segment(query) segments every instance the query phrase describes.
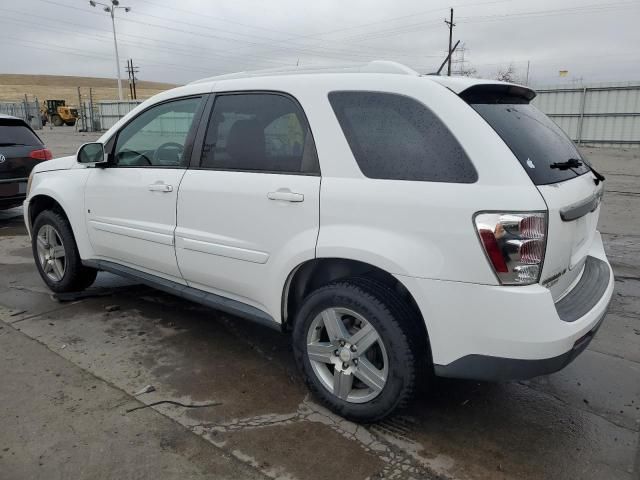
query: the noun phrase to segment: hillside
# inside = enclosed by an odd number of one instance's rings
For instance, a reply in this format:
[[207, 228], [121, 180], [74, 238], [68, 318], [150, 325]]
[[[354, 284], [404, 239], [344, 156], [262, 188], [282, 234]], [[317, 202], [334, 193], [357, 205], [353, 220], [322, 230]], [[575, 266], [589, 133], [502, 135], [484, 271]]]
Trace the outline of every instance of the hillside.
[[[0, 101], [23, 101], [25, 93], [31, 101], [36, 97], [41, 101], [48, 99], [64, 99], [69, 104], [74, 105], [78, 104], [78, 96], [77, 87], [81, 87], [82, 99], [89, 99], [89, 88], [92, 88], [94, 101], [103, 100], [113, 100], [118, 98], [117, 79], [50, 75], [4, 74], [0, 74]], [[177, 85], [145, 81], [137, 81], [136, 86], [137, 95], [139, 99], [145, 99], [159, 92], [175, 87]], [[129, 99], [129, 87], [126, 77], [122, 82], [124, 99]]]

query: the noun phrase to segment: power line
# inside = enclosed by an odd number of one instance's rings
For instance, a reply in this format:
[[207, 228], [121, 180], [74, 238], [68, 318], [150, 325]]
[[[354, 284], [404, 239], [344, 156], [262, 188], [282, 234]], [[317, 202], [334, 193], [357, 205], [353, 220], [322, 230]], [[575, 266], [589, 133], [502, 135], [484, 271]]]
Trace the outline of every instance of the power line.
[[[17, 40], [12, 36], [6, 36], [4, 41], [7, 42], [29, 47], [35, 45], [39, 48], [65, 54], [94, 59], [104, 59], [110, 62], [114, 59], [108, 56], [92, 54], [82, 53], [83, 51], [45, 42], [37, 42], [23, 39]], [[176, 68], [179, 70], [188, 70], [211, 73], [206, 70], [190, 67], [185, 65], [181, 65], [169, 63], [151, 62], [146, 62], [146, 64], [151, 65]]]
[[[500, 15], [466, 16], [457, 18], [459, 23], [482, 23], [486, 21], [493, 21], [502, 18], [527, 18], [533, 16], [548, 16], [585, 13], [585, 14], [621, 8], [638, 6], [638, 2], [618, 2], [614, 3], [597, 4], [580, 7], [574, 7], [566, 9], [544, 10], [516, 13], [512, 14]], [[426, 25], [430, 25], [434, 23], [430, 23], [418, 22], [416, 23], [406, 24], [371, 32], [363, 35], [350, 37], [345, 40], [358, 41], [374, 40], [391, 36], [410, 33], [417, 31], [422, 31]], [[439, 21], [434, 22], [439, 25]]]
[[[314, 49], [302, 46], [281, 46], [273, 49], [288, 52], [305, 53], [315, 56], [333, 59], [353, 61], [362, 60], [365, 55], [370, 60], [378, 57], [380, 55], [359, 53], [346, 50]], [[255, 47], [264, 47], [265, 41], [253, 41], [241, 39], [235, 39], [214, 34], [182, 29], [167, 25], [163, 25], [146, 21], [135, 20], [130, 18], [120, 18], [120, 22], [126, 22], [165, 30], [174, 31], [179, 33], [231, 42], [243, 41], [242, 42]], [[96, 13], [52, 0], [37, 0], [41, 2], [90, 14], [96, 14]], [[182, 22], [146, 14], [140, 14], [143, 16], [149, 16], [177, 23], [185, 23], [191, 27], [195, 26], [187, 22]], [[273, 43], [272, 39], [265, 39], [269, 42]], [[285, 42], [284, 40], [279, 43]]]
[[[302, 53], [319, 57], [352, 61], [370, 60], [372, 56], [365, 57], [366, 54], [349, 51], [341, 51], [304, 47], [296, 47], [285, 46], [273, 48], [269, 51], [277, 51], [292, 52], [298, 55]], [[361, 28], [380, 23], [386, 23], [409, 17], [440, 11], [440, 9], [434, 9], [411, 15], [405, 15], [391, 19], [338, 29], [323, 33], [292, 37], [284, 40], [276, 41], [269, 38], [265, 38], [267, 45], [317, 37], [333, 33]], [[122, 19], [132, 23], [174, 31], [207, 38], [213, 38], [229, 42], [238, 41], [238, 39], [232, 39], [222, 36], [184, 30], [173, 27], [128, 19]], [[596, 8], [600, 9], [615, 6], [629, 6], [634, 4], [618, 2], [606, 4], [598, 4], [581, 7], [574, 7], [570, 9], [561, 9], [562, 12], [576, 12]], [[387, 33], [374, 38], [380, 38], [399, 33], [407, 33], [413, 29], [404, 26], [398, 26], [395, 31], [387, 29]], [[510, 14], [514, 17], [534, 14], [539, 15], [546, 13], [551, 14], [557, 14], [559, 9], [548, 11], [527, 12], [516, 14]], [[50, 0], [38, 0], [42, 2], [90, 13], [82, 9]], [[460, 5], [467, 6], [472, 6], [501, 3], [507, 0], [498, 0], [489, 2], [479, 2]], [[253, 46], [264, 47], [266, 42], [258, 43], [246, 40], [240, 40]], [[424, 23], [416, 25], [418, 29], [424, 28]], [[469, 16], [466, 21], [477, 17]], [[230, 51], [241, 49], [246, 47], [240, 47]], [[487, 19], [486, 15], [478, 18]], [[156, 18], [165, 18], [156, 16]]]
[[[192, 49], [189, 53], [179, 49], [167, 47], [162, 47], [145, 45], [145, 47], [159, 50], [174, 51], [183, 55], [204, 58], [211, 56], [216, 56], [228, 60], [233, 60], [238, 57], [223, 52], [207, 50], [206, 54], [194, 54]], [[168, 44], [173, 46], [178, 45], [193, 49], [192, 45], [155, 39], [151, 39], [147, 36], [138, 35], [127, 33], [122, 33], [119, 35], [133, 38], [146, 41], [150, 40], [157, 43], [164, 44]], [[27, 25], [34, 26], [33, 18], [41, 18], [51, 24], [51, 17], [40, 16], [32, 14], [27, 14], [18, 11], [0, 8], [0, 11], [10, 12], [16, 14], [27, 16], [32, 21], [18, 20], [13, 21], [21, 21]], [[252, 55], [246, 55], [249, 57], [255, 57], [258, 61], [280, 65], [290, 65], [290, 64], [267, 59], [266, 57], [260, 57]], [[63, 24], [83, 28], [87, 25], [55, 19], [56, 24]], [[73, 34], [101, 40], [107, 37], [97, 37], [90, 34], [74, 30]], [[44, 23], [37, 24], [37, 29], [47, 29], [59, 33], [59, 29], [53, 28]], [[140, 43], [132, 43], [120, 42], [133, 46], [140, 47]], [[108, 32], [106, 29], [91, 29], [95, 31]]]

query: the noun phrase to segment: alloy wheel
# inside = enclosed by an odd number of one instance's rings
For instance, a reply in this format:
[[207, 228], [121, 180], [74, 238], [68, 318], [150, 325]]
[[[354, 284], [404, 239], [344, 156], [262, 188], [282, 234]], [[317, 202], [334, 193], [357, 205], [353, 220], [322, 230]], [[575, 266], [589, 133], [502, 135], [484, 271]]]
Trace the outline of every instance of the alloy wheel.
[[382, 391], [387, 381], [388, 371], [388, 356], [379, 333], [363, 316], [347, 308], [328, 308], [321, 312], [311, 323], [307, 336], [307, 355], [315, 374], [325, 388], [339, 398], [351, 403], [365, 403], [377, 397]]
[[62, 281], [66, 268], [66, 259], [64, 245], [59, 233], [52, 225], [46, 224], [39, 229], [37, 234], [36, 243], [38, 258], [42, 270], [48, 278], [56, 282]]

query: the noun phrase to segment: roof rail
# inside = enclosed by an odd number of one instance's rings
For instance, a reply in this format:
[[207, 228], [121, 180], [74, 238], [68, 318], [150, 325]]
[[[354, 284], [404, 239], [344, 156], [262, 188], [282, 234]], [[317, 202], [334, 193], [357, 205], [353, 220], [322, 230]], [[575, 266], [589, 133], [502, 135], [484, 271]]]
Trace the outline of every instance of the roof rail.
[[317, 67], [286, 67], [233, 73], [210, 77], [191, 82], [191, 84], [203, 83], [212, 81], [267, 76], [293, 75], [304, 74], [327, 73], [374, 73], [397, 74], [419, 76], [418, 72], [405, 65], [394, 61], [376, 60], [365, 64], [341, 66]]

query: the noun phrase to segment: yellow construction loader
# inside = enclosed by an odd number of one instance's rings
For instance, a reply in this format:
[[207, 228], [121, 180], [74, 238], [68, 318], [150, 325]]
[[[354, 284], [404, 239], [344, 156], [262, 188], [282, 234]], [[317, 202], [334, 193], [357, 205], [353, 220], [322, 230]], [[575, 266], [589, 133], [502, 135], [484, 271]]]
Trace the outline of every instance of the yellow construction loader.
[[42, 126], [46, 125], [47, 122], [51, 122], [54, 126], [61, 126], [63, 125], [74, 126], [78, 117], [78, 113], [77, 109], [66, 106], [65, 100], [47, 100], [42, 103], [41, 110]]

